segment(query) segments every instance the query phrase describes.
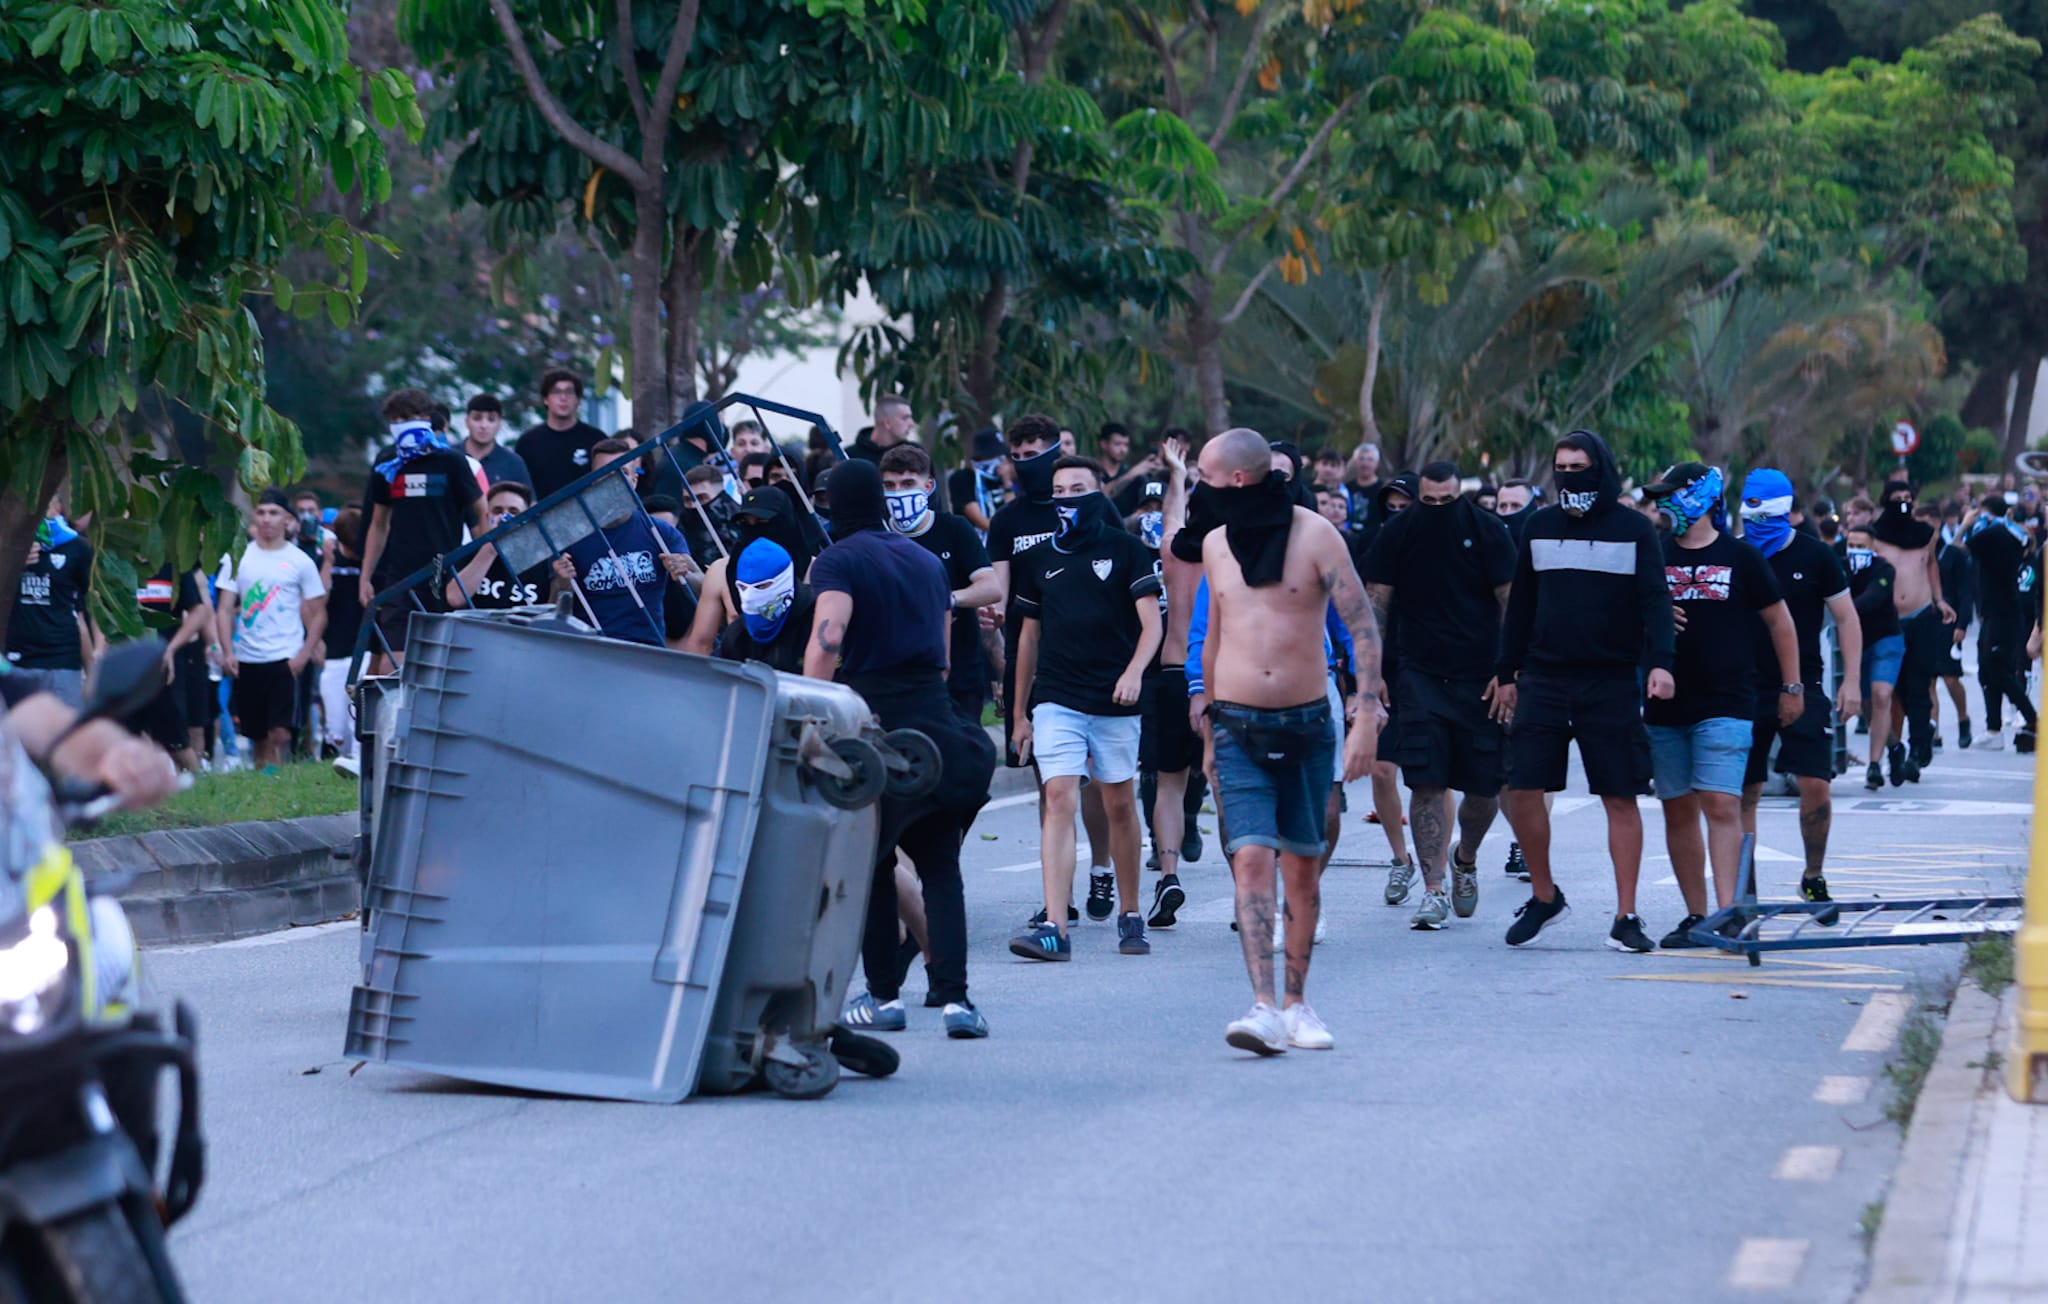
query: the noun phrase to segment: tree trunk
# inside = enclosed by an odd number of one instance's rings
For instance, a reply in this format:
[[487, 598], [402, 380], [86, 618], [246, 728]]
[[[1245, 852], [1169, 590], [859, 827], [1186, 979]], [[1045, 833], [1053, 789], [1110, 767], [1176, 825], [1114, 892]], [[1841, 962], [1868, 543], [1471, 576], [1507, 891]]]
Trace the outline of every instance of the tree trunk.
[[1967, 429], [1981, 428], [2003, 433], [2006, 422], [2006, 396], [2013, 379], [2012, 369], [1992, 367], [1979, 373], [1963, 403], [1959, 415]]
[[1000, 344], [1000, 329], [1007, 310], [1007, 274], [998, 271], [992, 278], [990, 287], [982, 302], [978, 318], [978, 332], [966, 379], [967, 394], [970, 405], [965, 429], [978, 429], [994, 425], [997, 412], [996, 383], [996, 367]]
[[1205, 436], [1212, 438], [1231, 426], [1222, 366], [1220, 342], [1222, 330], [1215, 318], [1213, 306], [1213, 288], [1205, 277], [1197, 277], [1191, 287], [1190, 304], [1187, 313], [1187, 332], [1195, 366], [1197, 390]]
[[[702, 351], [702, 314], [703, 288], [699, 253], [705, 233], [678, 220], [662, 294], [667, 318], [666, 381], [672, 404], [671, 420], [679, 418], [682, 412], [699, 397], [697, 365]], [[668, 428], [666, 420], [659, 429]], [[647, 430], [649, 436], [659, 431]]]
[[2040, 352], [2029, 351], [2020, 357], [2017, 367], [2017, 379], [2011, 408], [2004, 431], [2001, 462], [1998, 470], [2001, 475], [2013, 471], [2015, 459], [2027, 448], [2027, 437], [2043, 356]]
[[1366, 356], [1359, 396], [1359, 406], [1362, 428], [1362, 442], [1379, 445], [1381, 438], [1374, 413], [1374, 394], [1378, 375], [1383, 315], [1391, 285], [1391, 271], [1383, 271], [1370, 310], [1364, 347]]
[[32, 503], [23, 501], [20, 495], [11, 489], [0, 492], [0, 648], [4, 646], [29, 548], [37, 525], [42, 518], [50, 500], [68, 472], [68, 449], [63, 435], [55, 439], [45, 466], [39, 493]]
[[663, 254], [668, 224], [658, 177], [652, 187], [635, 195], [635, 233], [627, 262], [632, 282], [630, 313], [631, 376], [634, 428], [645, 439], [661, 432], [669, 426], [672, 416], [663, 327]]

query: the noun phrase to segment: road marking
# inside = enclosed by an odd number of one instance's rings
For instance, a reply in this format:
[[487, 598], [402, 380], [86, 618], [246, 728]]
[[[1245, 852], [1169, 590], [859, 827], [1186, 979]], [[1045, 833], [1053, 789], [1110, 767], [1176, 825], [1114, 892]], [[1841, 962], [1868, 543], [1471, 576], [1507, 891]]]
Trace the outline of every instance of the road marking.
[[1885, 994], [1873, 997], [1863, 1010], [1840, 1048], [1845, 1052], [1864, 1052], [1881, 1053], [1889, 1050], [1894, 1043], [1913, 1002], [1903, 994]]
[[223, 942], [147, 948], [154, 955], [174, 955], [194, 952], [261, 947], [306, 940], [345, 929], [360, 931], [362, 926], [358, 919], [351, 918], [318, 925], [293, 927], [277, 931]]
[[1812, 1098], [1816, 1103], [1844, 1106], [1860, 1104], [1866, 1100], [1872, 1085], [1872, 1078], [1850, 1075], [1829, 1075], [1823, 1077]]
[[1792, 1181], [1819, 1182], [1831, 1180], [1836, 1174], [1842, 1155], [1842, 1148], [1833, 1146], [1807, 1145], [1789, 1147], [1781, 1157], [1772, 1173], [1776, 1180]]
[[1849, 981], [1845, 982], [1773, 977], [1747, 977], [1747, 969], [1741, 973], [1712, 974], [1610, 975], [1613, 980], [1716, 984], [1743, 987], [1776, 987], [1861, 991], [1903, 991], [1903, 984]]
[[1783, 1289], [1792, 1285], [1803, 1265], [1811, 1242], [1803, 1239], [1744, 1238], [1728, 1272], [1726, 1284], [1737, 1289]]

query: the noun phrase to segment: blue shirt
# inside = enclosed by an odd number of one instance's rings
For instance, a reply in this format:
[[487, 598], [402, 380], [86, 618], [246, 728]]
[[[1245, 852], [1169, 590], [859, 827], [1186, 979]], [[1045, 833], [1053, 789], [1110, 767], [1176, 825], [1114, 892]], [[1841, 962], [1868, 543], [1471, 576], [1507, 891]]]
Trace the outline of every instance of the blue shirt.
[[835, 542], [819, 554], [811, 569], [810, 584], [817, 593], [842, 592], [853, 598], [853, 612], [841, 650], [841, 677], [907, 669], [946, 669], [952, 594], [943, 562], [917, 542], [886, 530], [868, 529]]
[[680, 532], [665, 522], [637, 514], [633, 519], [577, 542], [565, 551], [576, 567], [577, 581], [603, 633], [610, 638], [664, 647], [666, 619], [664, 598], [669, 579], [661, 560], [660, 550], [687, 555], [688, 547]]

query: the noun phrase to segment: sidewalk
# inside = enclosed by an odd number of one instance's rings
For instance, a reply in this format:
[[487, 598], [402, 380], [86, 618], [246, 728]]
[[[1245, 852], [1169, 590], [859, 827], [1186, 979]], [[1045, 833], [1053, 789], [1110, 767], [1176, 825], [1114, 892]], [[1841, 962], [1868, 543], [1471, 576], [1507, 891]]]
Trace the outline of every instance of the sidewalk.
[[1968, 982], [1959, 989], [1937, 1060], [1922, 1092], [1872, 1255], [1871, 1281], [1861, 1304], [2048, 1304], [2048, 1106], [2016, 1103], [2005, 1090], [1997, 1066], [2011, 1044], [2017, 988], [2009, 988], [1997, 1002]]

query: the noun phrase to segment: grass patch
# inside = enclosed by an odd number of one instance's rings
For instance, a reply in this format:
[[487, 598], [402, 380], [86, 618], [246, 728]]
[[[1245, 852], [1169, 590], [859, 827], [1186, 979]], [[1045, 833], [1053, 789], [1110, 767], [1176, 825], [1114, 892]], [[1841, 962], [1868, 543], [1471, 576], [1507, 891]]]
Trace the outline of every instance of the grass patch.
[[198, 775], [194, 786], [151, 810], [116, 813], [101, 821], [89, 836], [129, 835], [161, 830], [205, 827], [238, 822], [267, 821], [344, 813], [358, 808], [358, 784], [323, 764], [307, 763], [287, 766], [274, 777], [250, 770]]
[[1968, 946], [1962, 965], [1963, 974], [1972, 979], [1988, 996], [1997, 997], [2015, 981], [2015, 939], [2011, 933], [1986, 934]]
[[1870, 1253], [1883, 1218], [1885, 1210], [1885, 1200], [1879, 1199], [1865, 1205], [1859, 1217], [1858, 1223], [1863, 1249], [1866, 1254]]
[[1918, 1098], [1938, 1053], [1942, 1038], [1942, 1023], [1935, 1015], [1941, 1008], [1924, 1003], [1917, 1008], [1901, 1030], [1897, 1057], [1885, 1067], [1884, 1074], [1894, 1088], [1893, 1099], [1886, 1105], [1885, 1116], [1904, 1130], [1909, 1127]]

